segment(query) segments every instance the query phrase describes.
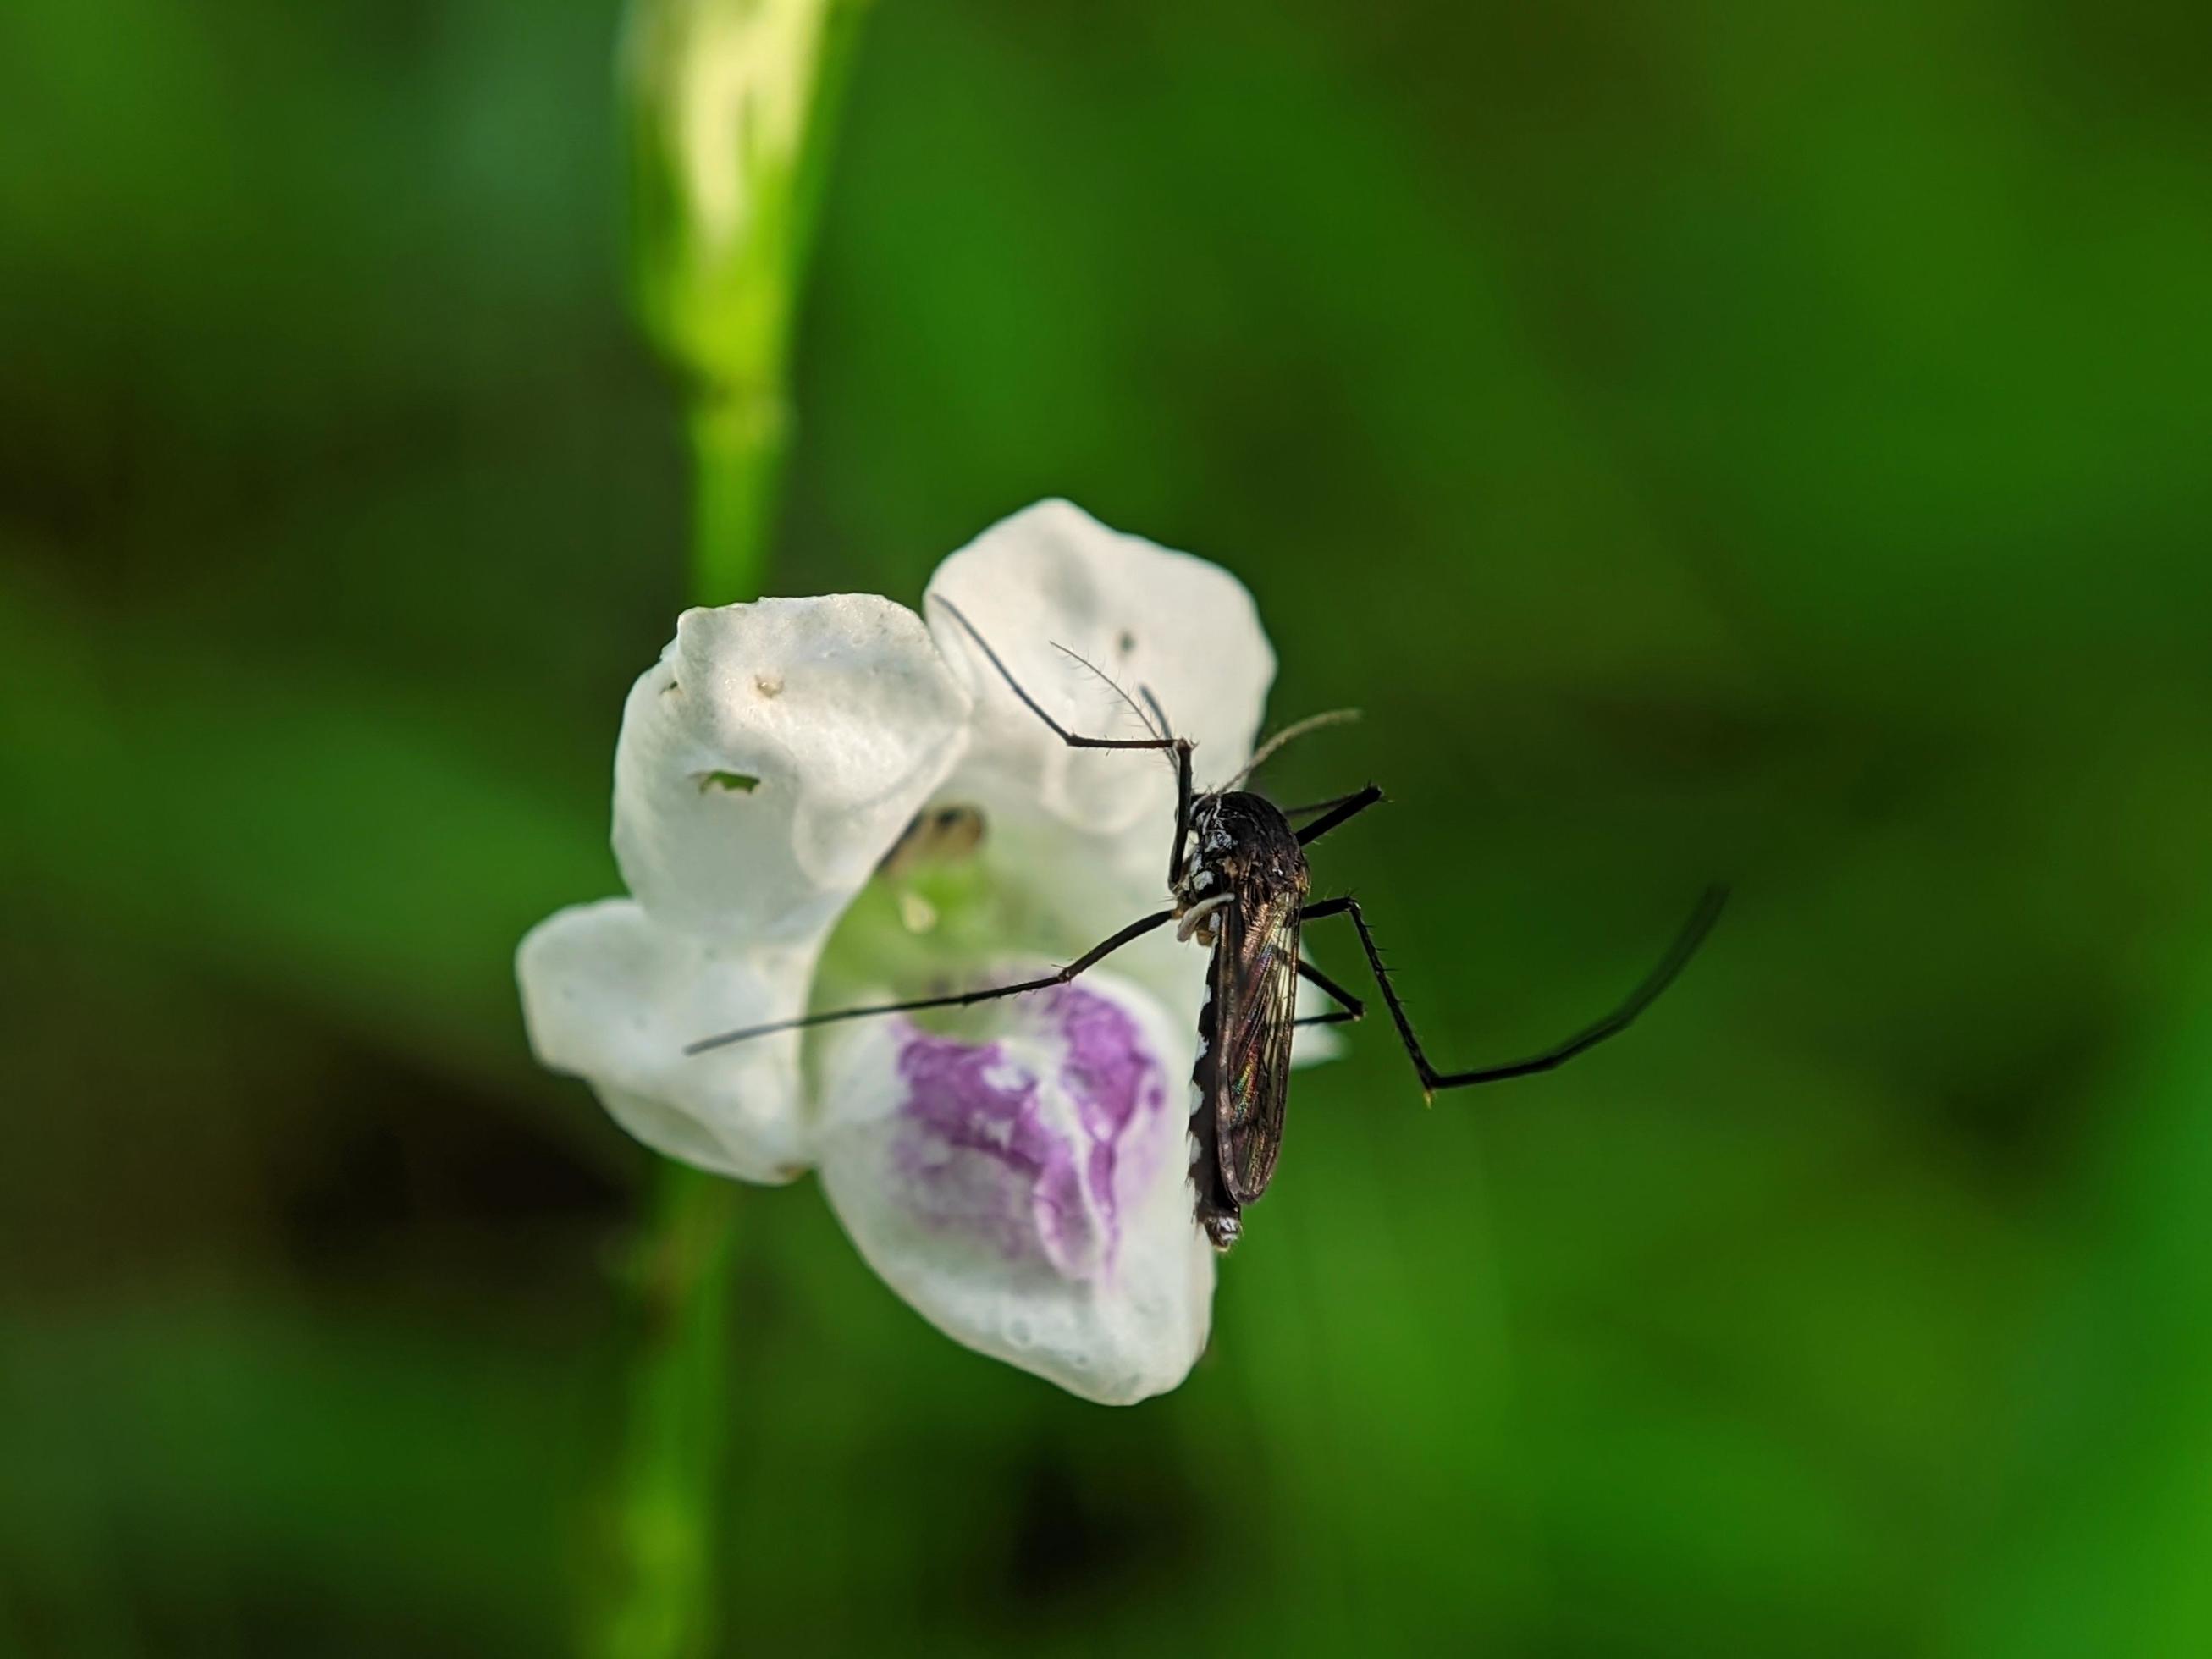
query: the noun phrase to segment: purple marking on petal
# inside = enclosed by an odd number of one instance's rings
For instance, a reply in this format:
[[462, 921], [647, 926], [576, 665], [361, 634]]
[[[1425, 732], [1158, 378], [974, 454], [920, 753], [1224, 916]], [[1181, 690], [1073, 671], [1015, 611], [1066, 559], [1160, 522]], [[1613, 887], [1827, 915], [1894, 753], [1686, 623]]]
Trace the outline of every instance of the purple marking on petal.
[[970, 1044], [916, 1031], [904, 1038], [898, 1066], [908, 1091], [902, 1108], [904, 1128], [893, 1150], [896, 1164], [910, 1182], [925, 1218], [936, 1226], [979, 1232], [1011, 1259], [1041, 1253], [1065, 1277], [1084, 1277], [1097, 1246], [1074, 1171], [1074, 1152], [1042, 1117], [1036, 1077], [1008, 1059], [1000, 1043]]
[[1067, 1047], [1060, 1081], [1078, 1105], [1079, 1117], [1091, 1142], [1085, 1172], [1091, 1195], [1105, 1218], [1109, 1237], [1109, 1257], [1119, 1243], [1117, 1172], [1138, 1184], [1151, 1173], [1152, 1158], [1133, 1158], [1123, 1170], [1124, 1152], [1157, 1152], [1157, 1136], [1138, 1136], [1144, 1145], [1124, 1146], [1141, 1110], [1147, 1119], [1156, 1119], [1166, 1099], [1165, 1078], [1158, 1059], [1144, 1045], [1137, 1022], [1123, 1007], [1103, 997], [1074, 986], [1056, 994], [1052, 1012], [1057, 1016]]
[[1065, 1045], [1052, 1096], [1032, 1066], [1010, 1054], [1005, 1042], [969, 1043], [907, 1028], [900, 1037], [898, 1072], [905, 1090], [891, 1154], [920, 1219], [935, 1230], [965, 1232], [985, 1240], [1010, 1261], [1041, 1256], [1062, 1278], [1089, 1280], [1108, 1271], [1119, 1249], [1121, 1203], [1157, 1166], [1159, 1135], [1146, 1132], [1164, 1121], [1167, 1085], [1160, 1060], [1143, 1042], [1137, 1022], [1117, 1004], [1079, 987], [1038, 997], [1032, 1006]]

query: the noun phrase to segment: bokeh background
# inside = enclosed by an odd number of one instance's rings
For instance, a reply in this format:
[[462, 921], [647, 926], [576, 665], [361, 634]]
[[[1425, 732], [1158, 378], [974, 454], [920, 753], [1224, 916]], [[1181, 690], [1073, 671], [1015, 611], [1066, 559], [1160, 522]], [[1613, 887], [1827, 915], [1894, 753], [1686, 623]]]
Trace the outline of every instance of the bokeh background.
[[[2162, 1656], [2212, 1652], [2212, 562], [2211, 12], [2160, 0], [1899, 0], [1802, 5], [882, 0], [858, 58], [798, 350], [796, 442], [767, 588], [916, 595], [942, 553], [1041, 494], [1231, 565], [1256, 592], [1282, 658], [1275, 717], [1356, 702], [1369, 721], [1303, 743], [1274, 778], [1297, 796], [1383, 780], [1397, 804], [1328, 846], [1320, 881], [1360, 890], [1443, 1058], [1502, 1058], [1580, 1024], [1633, 981], [1710, 876], [1739, 887], [1709, 951], [1636, 1034], [1552, 1078], [1425, 1109], [1386, 1030], [1299, 1083], [1284, 1174], [1223, 1276], [1213, 1347], [1180, 1393], [1122, 1413], [1088, 1407], [938, 1338], [864, 1268], [806, 1182], [740, 1206], [726, 1604], [732, 1651], [1480, 1651], [1504, 1655]], [[0, 1650], [27, 1655], [540, 1655], [564, 1651], [600, 1534], [626, 1347], [614, 1272], [653, 1171], [576, 1084], [537, 1073], [520, 1033], [510, 951], [542, 913], [616, 888], [605, 819], [618, 704], [683, 603], [688, 489], [678, 403], [624, 313], [610, 0], [13, 0], [0, 38]]]

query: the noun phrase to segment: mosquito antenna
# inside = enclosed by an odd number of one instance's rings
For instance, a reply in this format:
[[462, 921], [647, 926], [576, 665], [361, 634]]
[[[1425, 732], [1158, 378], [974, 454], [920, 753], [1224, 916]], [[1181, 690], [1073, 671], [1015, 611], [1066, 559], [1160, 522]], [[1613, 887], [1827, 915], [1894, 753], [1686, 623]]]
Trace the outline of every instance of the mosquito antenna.
[[1358, 708], [1345, 708], [1317, 714], [1293, 723], [1267, 739], [1242, 769], [1221, 788], [1224, 791], [1237, 788], [1270, 757], [1294, 739], [1320, 728], [1356, 721], [1362, 717]]
[[1170, 740], [1171, 735], [1159, 725], [1156, 725], [1152, 717], [1122, 686], [1087, 659], [1068, 647], [1054, 641], [1054, 647], [1089, 672], [1113, 691], [1134, 713], [1151, 735], [1164, 743]]
[[1139, 695], [1155, 719], [1158, 729], [1164, 735], [1172, 731], [1172, 726], [1150, 686], [1139, 684]]

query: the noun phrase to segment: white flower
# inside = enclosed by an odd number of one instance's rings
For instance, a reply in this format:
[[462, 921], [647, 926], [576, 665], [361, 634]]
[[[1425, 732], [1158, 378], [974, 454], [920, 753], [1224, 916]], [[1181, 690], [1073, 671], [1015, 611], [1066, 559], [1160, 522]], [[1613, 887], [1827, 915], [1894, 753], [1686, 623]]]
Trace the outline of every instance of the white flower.
[[[955, 1018], [893, 1016], [770, 1035], [686, 1057], [694, 1041], [825, 1008], [986, 987], [1050, 970], [1166, 901], [1174, 779], [1157, 753], [1069, 750], [1015, 696], [943, 608], [849, 595], [693, 610], [628, 699], [615, 764], [614, 847], [631, 896], [561, 911], [525, 939], [517, 962], [529, 1032], [544, 1064], [586, 1079], [623, 1127], [667, 1155], [745, 1181], [787, 1182], [811, 1166], [862, 1255], [902, 1296], [953, 1338], [1099, 1401], [1129, 1402], [1176, 1386], [1205, 1345], [1214, 1267], [1187, 1191], [1188, 1085], [1206, 958], [1162, 929], [1061, 988], [985, 1004]], [[1146, 688], [1197, 752], [1202, 777], [1225, 781], [1249, 757], [1274, 664], [1248, 592], [1218, 567], [1108, 529], [1065, 501], [1043, 501], [994, 526], [941, 565], [929, 589], [957, 605], [1025, 689], [1069, 729], [1093, 735], [1145, 735], [1121, 688]], [[933, 838], [969, 855], [931, 861]]]

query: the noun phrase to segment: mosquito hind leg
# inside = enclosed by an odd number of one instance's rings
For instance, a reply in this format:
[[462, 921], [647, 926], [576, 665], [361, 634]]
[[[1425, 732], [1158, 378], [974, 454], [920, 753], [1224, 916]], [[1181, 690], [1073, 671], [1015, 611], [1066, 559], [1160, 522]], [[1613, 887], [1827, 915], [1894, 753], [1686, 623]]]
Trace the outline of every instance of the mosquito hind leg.
[[1341, 1006], [1328, 1013], [1298, 1018], [1292, 1023], [1297, 1026], [1318, 1025], [1357, 1022], [1364, 1018], [1366, 1011], [1364, 1001], [1352, 994], [1307, 961], [1301, 959], [1297, 965], [1297, 974]]
[[1626, 1030], [1674, 981], [1711, 931], [1728, 897], [1726, 887], [1706, 888], [1692, 913], [1659, 963], [1619, 1007], [1601, 1020], [1554, 1047], [1517, 1060], [1458, 1073], [1442, 1073], [1426, 1058], [1357, 900], [1348, 896], [1308, 904], [1301, 912], [1301, 923], [1342, 914], [1350, 915], [1389, 1012], [1426, 1094], [1549, 1071]]

